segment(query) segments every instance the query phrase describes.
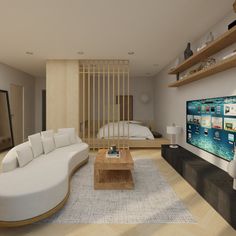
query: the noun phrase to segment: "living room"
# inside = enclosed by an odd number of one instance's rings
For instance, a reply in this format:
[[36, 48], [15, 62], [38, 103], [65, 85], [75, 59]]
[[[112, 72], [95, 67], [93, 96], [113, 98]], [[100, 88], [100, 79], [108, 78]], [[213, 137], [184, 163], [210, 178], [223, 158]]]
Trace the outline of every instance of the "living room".
[[0, 235], [98, 235], [102, 234], [117, 235], [235, 235], [236, 219], [234, 212], [236, 195], [236, 164], [235, 160], [236, 126], [236, 81], [234, 77], [236, 62], [236, 4], [235, 0], [161, 1], [117, 1], [54, 0], [35, 2], [25, 0], [18, 2], [1, 0], [0, 91], [0, 161], [1, 165], [0, 182]]

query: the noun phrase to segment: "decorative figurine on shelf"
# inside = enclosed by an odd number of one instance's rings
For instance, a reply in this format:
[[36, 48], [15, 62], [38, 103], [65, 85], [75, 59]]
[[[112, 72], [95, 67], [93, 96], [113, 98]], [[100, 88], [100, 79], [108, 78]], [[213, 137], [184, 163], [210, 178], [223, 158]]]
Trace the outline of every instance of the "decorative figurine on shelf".
[[187, 47], [184, 52], [184, 56], [185, 60], [186, 60], [192, 56], [193, 55], [193, 51], [191, 50], [191, 46], [190, 41], [187, 45]]
[[206, 40], [206, 45], [208, 45], [212, 42], [214, 41], [214, 36], [212, 32], [211, 32], [207, 35]]
[[205, 36], [204, 41], [201, 46], [198, 47], [197, 50], [198, 51], [202, 50], [204, 48], [210, 44], [210, 43], [214, 41], [214, 36], [212, 32], [209, 33]]
[[202, 61], [200, 65], [198, 66], [197, 71], [197, 72], [203, 70], [203, 69], [207, 69], [208, 67], [213, 66], [217, 62], [215, 58], [211, 57], [208, 58]]
[[[234, 27], [236, 26], [236, 20], [233, 21], [233, 22], [228, 25], [228, 30], [229, 30]], [[235, 1], [233, 5], [234, 12], [236, 13], [236, 0]]]
[[176, 81], [179, 81], [180, 77], [180, 73], [177, 73], [176, 76]]

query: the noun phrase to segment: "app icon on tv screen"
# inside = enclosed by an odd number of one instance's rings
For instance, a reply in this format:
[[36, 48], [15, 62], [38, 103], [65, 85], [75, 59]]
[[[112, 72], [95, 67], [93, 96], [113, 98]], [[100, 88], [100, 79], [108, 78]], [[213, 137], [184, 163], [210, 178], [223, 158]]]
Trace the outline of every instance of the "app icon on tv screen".
[[188, 143], [206, 151], [226, 160], [229, 161], [234, 159], [234, 153], [236, 130], [236, 96], [226, 97], [212, 98], [199, 100], [187, 101], [186, 112], [186, 122], [187, 132], [186, 139], [187, 143]]

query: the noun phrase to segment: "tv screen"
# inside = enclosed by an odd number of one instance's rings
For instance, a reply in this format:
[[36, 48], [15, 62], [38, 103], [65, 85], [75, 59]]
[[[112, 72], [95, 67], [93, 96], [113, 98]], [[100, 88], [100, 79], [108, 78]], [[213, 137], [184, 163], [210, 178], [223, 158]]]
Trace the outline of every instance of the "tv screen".
[[230, 96], [226, 97], [212, 98], [200, 100], [187, 101], [186, 122], [186, 142], [206, 151], [226, 160], [229, 161], [234, 159], [234, 150], [236, 138], [236, 96]]

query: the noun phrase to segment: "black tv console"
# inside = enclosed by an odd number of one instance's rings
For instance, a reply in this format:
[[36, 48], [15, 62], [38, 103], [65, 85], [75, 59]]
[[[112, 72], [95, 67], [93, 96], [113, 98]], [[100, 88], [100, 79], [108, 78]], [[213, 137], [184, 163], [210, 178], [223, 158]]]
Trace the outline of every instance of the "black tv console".
[[196, 190], [217, 212], [236, 230], [236, 190], [233, 189], [233, 179], [228, 174], [228, 173], [215, 166], [189, 151], [181, 147], [174, 149], [170, 148], [169, 145], [162, 145], [161, 151], [162, 153], [162, 157], [184, 178], [192, 185]]

